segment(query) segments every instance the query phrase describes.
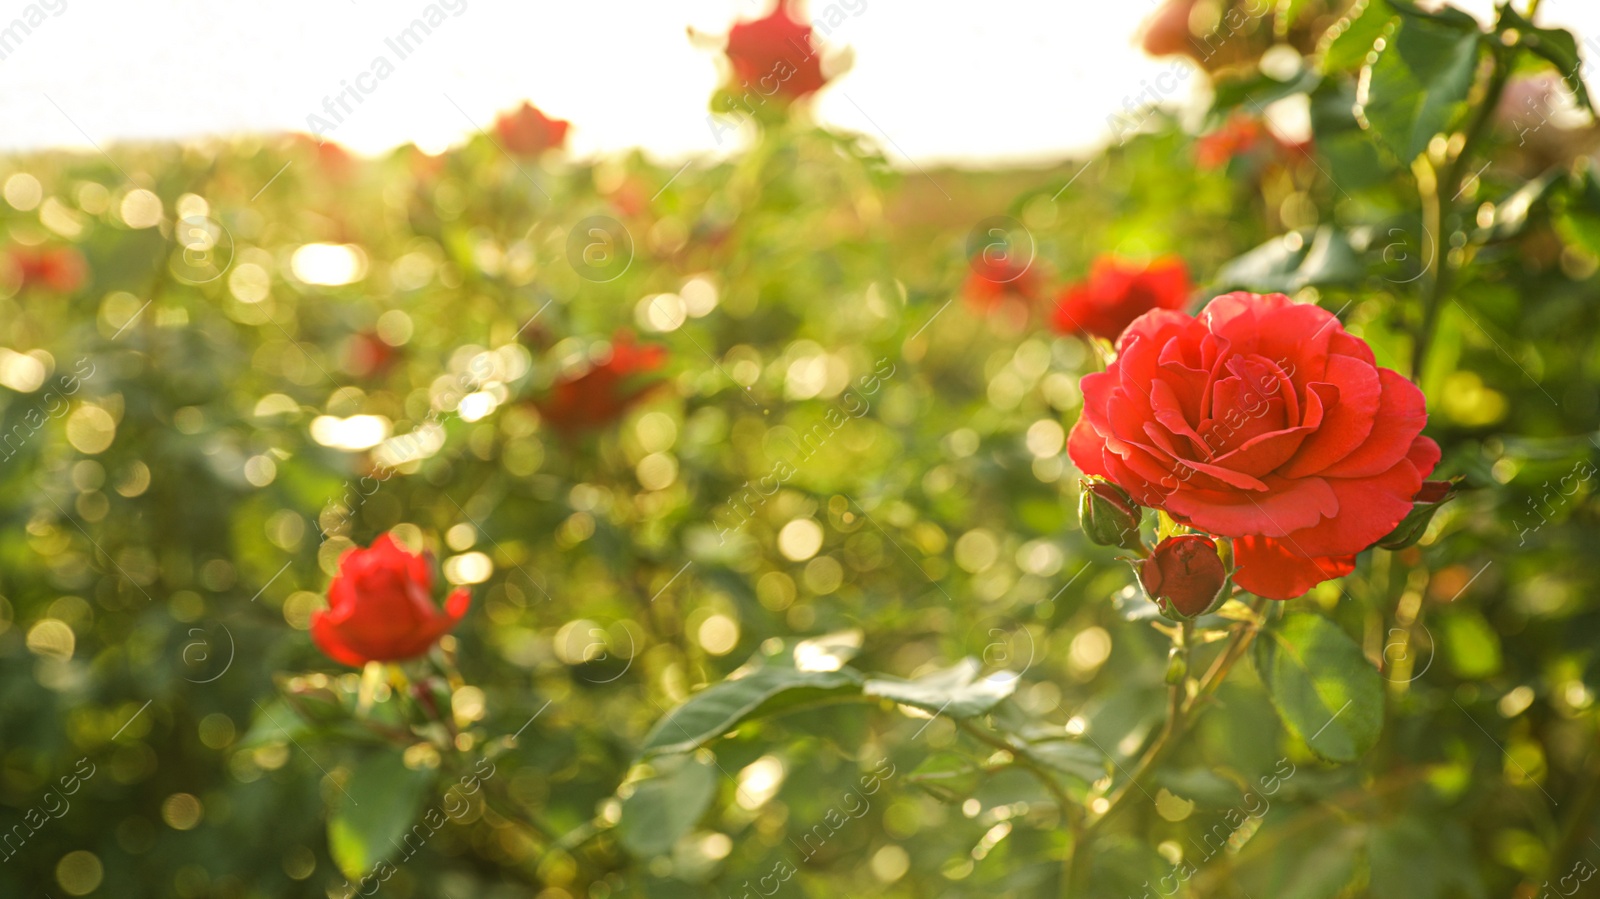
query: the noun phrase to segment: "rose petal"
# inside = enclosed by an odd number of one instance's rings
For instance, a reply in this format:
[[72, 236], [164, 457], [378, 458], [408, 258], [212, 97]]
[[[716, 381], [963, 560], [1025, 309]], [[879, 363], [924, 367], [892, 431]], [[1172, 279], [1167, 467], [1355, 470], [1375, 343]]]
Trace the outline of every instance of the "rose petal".
[[1312, 384], [1329, 383], [1338, 389], [1337, 400], [1327, 409], [1323, 425], [1305, 441], [1300, 450], [1281, 472], [1285, 477], [1303, 477], [1322, 472], [1331, 464], [1345, 458], [1363, 445], [1374, 429], [1374, 420], [1380, 409], [1380, 397], [1383, 391], [1377, 370], [1351, 356], [1335, 355], [1328, 358], [1324, 378]]
[[1300, 555], [1342, 555], [1360, 552], [1390, 533], [1412, 509], [1412, 498], [1420, 487], [1422, 479], [1415, 466], [1403, 459], [1389, 471], [1369, 478], [1351, 479], [1330, 478], [1326, 480], [1337, 497], [1337, 511], [1315, 525], [1289, 534], [1283, 538]]
[[1292, 480], [1275, 477], [1263, 479], [1268, 489], [1264, 492], [1175, 491], [1166, 501], [1167, 508], [1184, 516], [1202, 530], [1222, 536], [1264, 535], [1278, 537], [1312, 526], [1339, 510], [1339, 500], [1325, 480], [1315, 478]]
[[1348, 575], [1355, 568], [1355, 556], [1306, 557], [1293, 553], [1284, 542], [1264, 537], [1241, 537], [1233, 542], [1235, 566], [1234, 581], [1242, 588], [1258, 596], [1270, 599], [1285, 600], [1299, 597], [1321, 582]]
[[1365, 442], [1342, 458], [1326, 466], [1317, 473], [1329, 477], [1344, 478], [1370, 476], [1387, 470], [1404, 457], [1425, 425], [1427, 416], [1424, 395], [1412, 382], [1390, 369], [1377, 369], [1382, 391], [1379, 404], [1374, 416], [1374, 425]]

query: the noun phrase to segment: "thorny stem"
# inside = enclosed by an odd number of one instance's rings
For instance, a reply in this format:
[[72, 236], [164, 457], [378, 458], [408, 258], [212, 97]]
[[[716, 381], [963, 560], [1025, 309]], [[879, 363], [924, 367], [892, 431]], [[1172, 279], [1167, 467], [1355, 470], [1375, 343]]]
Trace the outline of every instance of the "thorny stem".
[[[1148, 747], [1124, 782], [1107, 795], [1105, 808], [1076, 834], [1067, 861], [1062, 896], [1079, 896], [1082, 877], [1086, 876], [1086, 847], [1106, 824], [1121, 810], [1128, 792], [1149, 775], [1155, 767], [1178, 743], [1180, 738], [1195, 719], [1198, 709], [1222, 683], [1253, 641], [1263, 622], [1266, 599], [1257, 598], [1251, 604], [1252, 618], [1236, 625], [1228, 644], [1221, 655], [1217, 657], [1192, 693], [1187, 690], [1188, 675], [1169, 691], [1169, 713], [1161, 733]], [[1191, 626], [1186, 624], [1181, 642], [1181, 652], [1187, 657]]]
[[1050, 772], [1027, 755], [1023, 750], [1001, 737], [988, 733], [965, 719], [955, 719], [962, 730], [981, 742], [1007, 753], [1011, 756], [1011, 763], [1028, 771], [1035, 776], [1050, 793], [1060, 808], [1063, 819], [1067, 820], [1077, 806], [1070, 799]]
[[1063, 882], [1070, 882], [1075, 851], [1084, 824], [1082, 816], [1074, 813], [1078, 805], [1072, 802], [1053, 775], [1018, 748], [1005, 739], [982, 730], [968, 720], [957, 719], [958, 726], [972, 737], [992, 747], [1005, 751], [1011, 758], [1011, 764], [1029, 771], [1046, 789], [1058, 805], [1062, 819], [1066, 823], [1071, 836], [1071, 843], [1063, 863]]

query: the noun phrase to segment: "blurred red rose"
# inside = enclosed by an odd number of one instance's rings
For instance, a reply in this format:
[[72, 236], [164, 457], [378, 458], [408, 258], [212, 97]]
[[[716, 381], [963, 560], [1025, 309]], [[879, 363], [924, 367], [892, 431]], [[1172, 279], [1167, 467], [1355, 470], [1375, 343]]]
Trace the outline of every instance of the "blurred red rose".
[[1178, 55], [1194, 57], [1198, 55], [1198, 47], [1189, 27], [1190, 15], [1198, 0], [1169, 0], [1148, 16], [1142, 27], [1141, 47], [1146, 54], [1156, 58]]
[[304, 151], [312, 154], [317, 168], [324, 174], [336, 180], [346, 180], [354, 174], [359, 162], [341, 145], [330, 138], [320, 138], [314, 135], [298, 133], [292, 136], [295, 144]]
[[533, 402], [541, 417], [558, 431], [569, 436], [608, 425], [662, 383], [648, 376], [664, 364], [668, 352], [663, 346], [635, 344], [631, 335], [622, 332], [614, 339], [610, 358], [579, 373], [564, 375], [557, 379], [545, 397]]
[[1161, 606], [1164, 613], [1176, 612], [1175, 617], [1192, 618], [1216, 605], [1228, 580], [1228, 573], [1219, 555], [1214, 541], [1202, 535], [1186, 534], [1169, 537], [1158, 544], [1146, 559], [1138, 560], [1133, 563], [1146, 596]]
[[1031, 301], [1040, 294], [1041, 279], [1035, 267], [1008, 256], [997, 260], [984, 253], [980, 253], [971, 260], [969, 273], [963, 287], [963, 295], [975, 311], [984, 312], [990, 311], [1007, 295]]
[[36, 288], [64, 294], [73, 292], [83, 285], [87, 271], [83, 257], [76, 249], [69, 247], [39, 248], [12, 247], [8, 254], [11, 266], [17, 272], [22, 288]]
[[1196, 164], [1203, 168], [1218, 168], [1241, 156], [1264, 155], [1273, 162], [1309, 154], [1311, 149], [1310, 141], [1294, 142], [1282, 138], [1256, 118], [1236, 113], [1221, 126], [1197, 139], [1195, 146]]
[[1184, 305], [1192, 288], [1186, 265], [1178, 257], [1164, 257], [1145, 264], [1106, 256], [1095, 260], [1087, 281], [1067, 287], [1058, 299], [1054, 313], [1054, 327], [1062, 333], [1092, 335], [1114, 341], [1133, 320], [1153, 309], [1179, 309]]
[[764, 96], [776, 95], [786, 100], [795, 100], [820, 90], [826, 83], [818, 50], [812, 43], [813, 28], [790, 18], [782, 2], [766, 18], [736, 23], [727, 36], [726, 53], [739, 83], [733, 91], [755, 91]]
[[369, 332], [362, 332], [352, 336], [347, 343], [346, 369], [356, 376], [364, 378], [380, 378], [389, 372], [399, 358], [399, 350], [385, 342], [376, 334]]
[[433, 600], [430, 558], [405, 552], [386, 532], [365, 549], [353, 549], [341, 557], [339, 571], [328, 588], [329, 608], [312, 615], [310, 630], [313, 642], [334, 661], [358, 667], [370, 661], [394, 661], [421, 655], [461, 620], [470, 604], [470, 592], [463, 587], [449, 594], [442, 613]]
[[607, 200], [615, 210], [623, 216], [630, 217], [639, 215], [649, 207], [649, 195], [648, 186], [639, 178], [629, 175], [607, 194]]
[[495, 120], [495, 127], [501, 143], [509, 152], [524, 156], [536, 156], [548, 149], [560, 149], [564, 147], [570, 122], [548, 117], [526, 100], [514, 110], [500, 113]]
[[447, 153], [429, 154], [413, 144], [409, 144], [397, 151], [404, 153], [412, 175], [415, 180], [422, 182], [431, 182], [437, 179], [444, 170], [447, 160]]
[[1105, 477], [1127, 490], [1139, 504], [1163, 509], [1178, 522], [1213, 535], [1234, 537], [1235, 582], [1259, 596], [1285, 600], [1353, 570], [1355, 556], [1389, 534], [1412, 511], [1414, 498], [1441, 456], [1437, 444], [1420, 434], [1427, 419], [1422, 391], [1395, 371], [1378, 367], [1368, 344], [1345, 331], [1336, 316], [1314, 305], [1295, 304], [1282, 294], [1261, 296], [1239, 292], [1217, 297], [1196, 317], [1170, 310], [1154, 310], [1136, 320], [1117, 341], [1118, 355], [1105, 371], [1083, 377], [1084, 410], [1069, 439], [1069, 455], [1085, 474]]

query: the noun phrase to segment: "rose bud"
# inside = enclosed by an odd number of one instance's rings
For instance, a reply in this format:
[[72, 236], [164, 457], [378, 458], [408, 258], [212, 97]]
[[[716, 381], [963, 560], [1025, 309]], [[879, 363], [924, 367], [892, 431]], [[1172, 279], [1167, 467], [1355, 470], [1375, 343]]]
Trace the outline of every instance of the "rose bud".
[[441, 613], [432, 596], [433, 575], [428, 557], [412, 554], [399, 547], [388, 534], [383, 534], [369, 548], [351, 550], [341, 558], [339, 572], [329, 587], [329, 608], [312, 614], [310, 629], [313, 642], [334, 661], [357, 667], [371, 661], [404, 660], [423, 654], [464, 616], [471, 599], [465, 587], [450, 594]]
[[1210, 611], [1222, 603], [1228, 594], [1229, 576], [1214, 541], [1207, 537], [1192, 534], [1169, 537], [1158, 544], [1148, 558], [1134, 561], [1133, 565], [1146, 596], [1158, 605], [1163, 615], [1175, 620], [1188, 620]]
[[1142, 510], [1123, 489], [1106, 480], [1094, 478], [1080, 479], [1079, 514], [1080, 526], [1089, 539], [1099, 545], [1132, 548], [1138, 545]]
[[1460, 478], [1440, 481], [1424, 481], [1414, 498], [1414, 507], [1389, 534], [1374, 545], [1389, 550], [1401, 550], [1415, 545], [1424, 534], [1434, 515], [1443, 504], [1454, 498]]

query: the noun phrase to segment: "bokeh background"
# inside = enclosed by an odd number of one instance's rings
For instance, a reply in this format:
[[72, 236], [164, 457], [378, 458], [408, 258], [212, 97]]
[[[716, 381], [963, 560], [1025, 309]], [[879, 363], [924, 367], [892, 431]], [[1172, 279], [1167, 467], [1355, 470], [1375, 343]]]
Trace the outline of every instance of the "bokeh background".
[[[1341, 2], [1281, 3], [1236, 31], [1219, 58], [1149, 57], [1137, 33], [1155, 4], [1004, 4], [989, 9], [859, 2], [825, 43], [832, 84], [780, 114], [727, 115], [722, 35], [757, 3], [503, 5], [467, 0], [324, 142], [307, 121], [418, 12], [368, 3], [222, 8], [60, 1], [0, 10], [0, 22], [40, 20], [0, 58], [0, 250], [0, 891], [9, 896], [338, 897], [377, 888], [393, 896], [746, 896], [777, 870], [793, 896], [1059, 896], [1066, 809], [1104, 790], [1161, 723], [1168, 646], [1123, 564], [1076, 529], [1076, 473], [1063, 446], [1102, 348], [1053, 327], [1051, 301], [1102, 258], [1181, 258], [1201, 299], [1231, 287], [1285, 291], [1335, 312], [1391, 367], [1409, 372], [1421, 332], [1434, 334], [1420, 378], [1447, 473], [1469, 487], [1411, 550], [1368, 554], [1355, 575], [1292, 603], [1337, 622], [1383, 676], [1381, 741], [1356, 763], [1328, 763], [1284, 725], [1247, 664], [1094, 855], [1092, 895], [1140, 897], [1185, 858], [1199, 867], [1181, 888], [1194, 896], [1534, 896], [1600, 860], [1594, 503], [1600, 194], [1591, 121], [1549, 60], [1522, 53], [1504, 107], [1463, 91], [1455, 125], [1485, 108], [1473, 163], [1430, 218], [1413, 169], [1349, 113], [1364, 57], [1331, 66], [1323, 37], [1351, 11]], [[343, 668], [316, 651], [305, 633], [342, 553], [387, 531], [437, 557], [444, 580], [473, 589], [472, 612], [440, 649], [449, 732], [379, 732], [351, 721], [404, 698], [389, 674]], [[687, 697], [753, 658], [785, 656], [852, 646], [853, 667], [909, 679], [968, 659], [1019, 678], [989, 723], [1038, 753], [997, 750], [948, 717], [889, 702], [828, 705], [761, 720], [668, 765], [640, 761], [652, 728]], [[643, 393], [592, 429], [561, 428], [540, 402], [627, 343], [664, 349]], [[573, 127], [565, 147], [521, 149], [494, 122], [525, 97]], [[1034, 286], [996, 289], [973, 260], [999, 236]], [[1537, 22], [1600, 35], [1590, 6], [1550, 0]], [[1422, 310], [1431, 259], [1459, 272], [1433, 320]], [[402, 837], [434, 807], [449, 814], [412, 855]], [[449, 788], [488, 757], [495, 763], [480, 792]], [[1202, 35], [1233, 5], [1213, 5], [1185, 22]], [[782, 466], [783, 489], [753, 502], [750, 487]], [[393, 876], [362, 881], [381, 855]]]

